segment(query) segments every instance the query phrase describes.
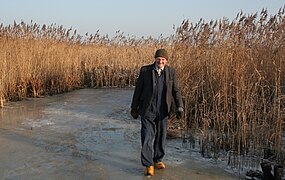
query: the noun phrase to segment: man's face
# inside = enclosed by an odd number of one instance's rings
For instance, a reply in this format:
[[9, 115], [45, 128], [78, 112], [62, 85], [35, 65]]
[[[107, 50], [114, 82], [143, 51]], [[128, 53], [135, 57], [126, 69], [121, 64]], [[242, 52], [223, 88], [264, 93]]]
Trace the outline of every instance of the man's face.
[[155, 63], [158, 68], [163, 68], [167, 63], [167, 59], [162, 57], [156, 57], [155, 59]]

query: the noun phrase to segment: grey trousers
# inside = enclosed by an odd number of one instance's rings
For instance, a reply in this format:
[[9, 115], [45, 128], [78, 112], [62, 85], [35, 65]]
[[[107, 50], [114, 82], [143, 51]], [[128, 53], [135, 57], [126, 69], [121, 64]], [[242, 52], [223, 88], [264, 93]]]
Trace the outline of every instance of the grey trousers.
[[152, 166], [154, 163], [162, 161], [163, 158], [165, 154], [166, 137], [167, 133], [167, 125], [168, 117], [166, 116], [165, 118], [153, 117], [143, 116], [145, 117], [141, 117], [141, 141], [142, 145], [141, 154], [141, 162], [143, 166]]

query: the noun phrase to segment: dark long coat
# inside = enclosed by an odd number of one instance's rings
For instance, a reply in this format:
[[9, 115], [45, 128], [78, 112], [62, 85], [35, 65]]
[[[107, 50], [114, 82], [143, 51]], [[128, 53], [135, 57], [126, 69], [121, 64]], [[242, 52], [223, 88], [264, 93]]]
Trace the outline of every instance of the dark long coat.
[[[140, 69], [140, 73], [136, 83], [135, 91], [134, 92], [132, 101], [131, 108], [135, 108], [139, 110], [139, 115], [144, 116], [151, 104], [153, 96], [155, 72], [154, 69], [155, 64], [151, 64], [149, 65], [144, 66]], [[178, 83], [177, 82], [175, 69], [171, 67], [166, 65], [164, 68], [165, 73], [166, 77], [165, 76], [166, 90], [166, 99], [168, 114], [170, 116], [171, 111], [173, 107], [171, 106], [175, 105], [178, 109], [178, 107], [183, 107], [183, 103], [180, 91], [178, 87]]]

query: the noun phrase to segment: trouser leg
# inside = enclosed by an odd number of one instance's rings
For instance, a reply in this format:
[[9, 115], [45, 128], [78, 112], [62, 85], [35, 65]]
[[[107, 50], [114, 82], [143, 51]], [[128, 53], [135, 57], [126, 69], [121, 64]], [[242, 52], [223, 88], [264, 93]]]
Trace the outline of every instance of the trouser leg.
[[167, 129], [168, 123], [167, 125], [168, 117], [166, 117], [160, 120], [158, 119], [155, 120], [156, 128], [156, 134], [154, 144], [154, 154], [153, 161], [156, 162], [161, 162], [165, 154], [166, 139], [167, 133]]
[[154, 123], [154, 119], [150, 119], [149, 117], [141, 117], [141, 141], [142, 145], [141, 154], [141, 161], [143, 166], [152, 166], [153, 164], [153, 155], [154, 151], [153, 146], [155, 138], [156, 124]]

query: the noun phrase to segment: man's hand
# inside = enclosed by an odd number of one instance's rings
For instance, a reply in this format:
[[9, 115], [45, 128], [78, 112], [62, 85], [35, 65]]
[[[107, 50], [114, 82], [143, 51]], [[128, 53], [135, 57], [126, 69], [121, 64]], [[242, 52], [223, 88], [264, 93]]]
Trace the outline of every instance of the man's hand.
[[131, 110], [131, 116], [135, 119], [137, 119], [139, 115], [139, 113], [137, 109], [133, 108]]
[[179, 107], [177, 110], [176, 114], [176, 118], [179, 119], [183, 118], [184, 114], [184, 111], [182, 107]]

